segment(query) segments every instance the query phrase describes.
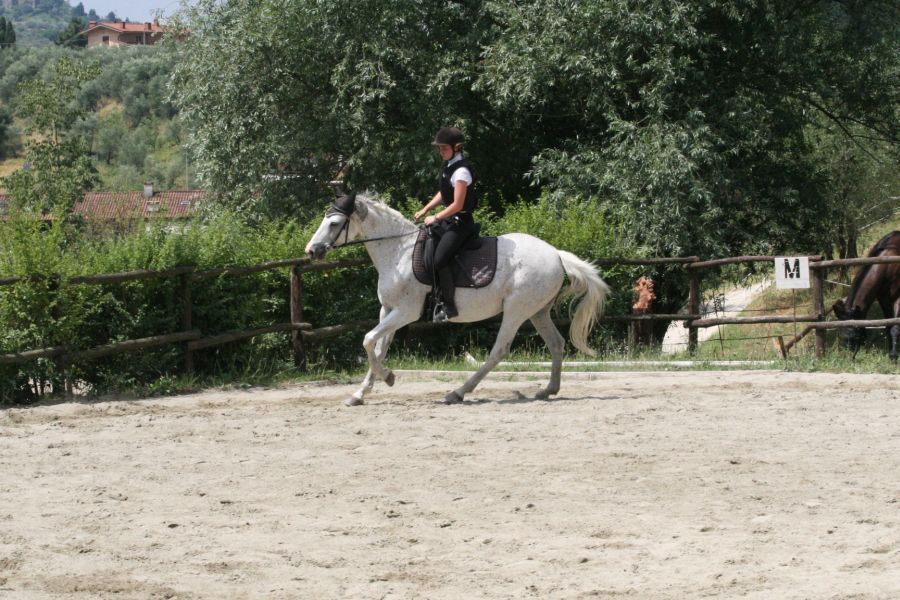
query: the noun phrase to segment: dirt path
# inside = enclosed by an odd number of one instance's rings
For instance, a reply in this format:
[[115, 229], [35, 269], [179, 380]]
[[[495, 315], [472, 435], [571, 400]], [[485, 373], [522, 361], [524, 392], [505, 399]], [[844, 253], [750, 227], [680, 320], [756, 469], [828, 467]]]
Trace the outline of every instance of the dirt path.
[[301, 385], [280, 389], [216, 392], [156, 400], [66, 404], [0, 411], [0, 598], [438, 598], [697, 598], [701, 597], [886, 599], [900, 597], [900, 385], [896, 376], [723, 372], [600, 373], [595, 380], [564, 379], [563, 397], [553, 402], [520, 401], [515, 392], [534, 393], [537, 382], [489, 380], [461, 407], [434, 404], [451, 386], [448, 382], [402, 380], [392, 389], [380, 387], [369, 404], [352, 410], [339, 405], [352, 385]]
[[[755, 297], [773, 285], [772, 280], [766, 279], [743, 288], [735, 288], [722, 293], [721, 306], [717, 309], [710, 303], [703, 304], [699, 313], [710, 318], [717, 317], [722, 318], [739, 316]], [[683, 321], [674, 321], [668, 326], [661, 345], [661, 353], [666, 354], [685, 352], [688, 346], [689, 331]], [[719, 329], [715, 327], [698, 328], [698, 342], [703, 342], [717, 335]]]

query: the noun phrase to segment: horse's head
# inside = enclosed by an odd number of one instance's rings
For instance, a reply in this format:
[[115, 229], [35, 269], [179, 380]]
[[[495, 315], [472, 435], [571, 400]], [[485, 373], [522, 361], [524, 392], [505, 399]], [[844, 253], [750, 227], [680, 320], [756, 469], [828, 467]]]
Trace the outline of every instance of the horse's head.
[[344, 193], [335, 200], [332, 205], [326, 212], [324, 219], [304, 250], [312, 259], [317, 260], [322, 258], [328, 250], [342, 245], [359, 236], [358, 219], [352, 218], [365, 210], [362, 205], [356, 205], [356, 193]]
[[[845, 327], [840, 329], [840, 335], [851, 351], [857, 352], [865, 341], [866, 336], [866, 332], [865, 328], [859, 327]], [[832, 307], [836, 317], [840, 320], [855, 320], [865, 318], [864, 310], [856, 306], [846, 307], [846, 299], [840, 299], [835, 301]]]

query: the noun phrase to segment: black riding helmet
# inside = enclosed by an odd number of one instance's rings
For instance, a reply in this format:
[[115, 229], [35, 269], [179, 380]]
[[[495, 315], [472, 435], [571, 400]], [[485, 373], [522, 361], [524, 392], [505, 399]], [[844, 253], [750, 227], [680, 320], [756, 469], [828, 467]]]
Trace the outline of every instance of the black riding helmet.
[[462, 146], [464, 142], [464, 137], [462, 132], [458, 128], [452, 127], [442, 127], [436, 134], [432, 145], [448, 145], [454, 148], [454, 150], [459, 150]]

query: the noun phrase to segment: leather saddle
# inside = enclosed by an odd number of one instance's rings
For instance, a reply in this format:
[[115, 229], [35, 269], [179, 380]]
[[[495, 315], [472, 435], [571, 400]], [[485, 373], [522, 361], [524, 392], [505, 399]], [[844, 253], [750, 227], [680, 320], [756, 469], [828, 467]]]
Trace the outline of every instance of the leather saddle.
[[[480, 288], [489, 285], [492, 281], [496, 272], [497, 258], [497, 237], [480, 237], [477, 231], [463, 246], [455, 258], [454, 273], [456, 287]], [[433, 273], [434, 239], [428, 235], [427, 229], [423, 228], [419, 234], [413, 252], [412, 260], [414, 275], [419, 282], [430, 286], [434, 286]]]

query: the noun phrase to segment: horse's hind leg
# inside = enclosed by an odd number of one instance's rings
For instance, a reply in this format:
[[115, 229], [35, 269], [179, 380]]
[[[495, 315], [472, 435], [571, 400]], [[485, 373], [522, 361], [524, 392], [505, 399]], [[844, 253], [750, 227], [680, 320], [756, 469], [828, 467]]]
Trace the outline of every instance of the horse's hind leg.
[[557, 394], [560, 388], [561, 370], [565, 346], [565, 340], [553, 322], [551, 316], [551, 303], [534, 315], [530, 319], [535, 328], [547, 345], [552, 357], [552, 363], [550, 380], [546, 388], [537, 393], [536, 399], [546, 399], [553, 395]]
[[449, 404], [461, 402], [466, 394], [474, 389], [487, 374], [504, 358], [509, 354], [511, 345], [516, 333], [524, 321], [524, 318], [512, 316], [509, 312], [505, 312], [496, 340], [488, 357], [484, 363], [461, 387], [445, 396], [444, 403]]

